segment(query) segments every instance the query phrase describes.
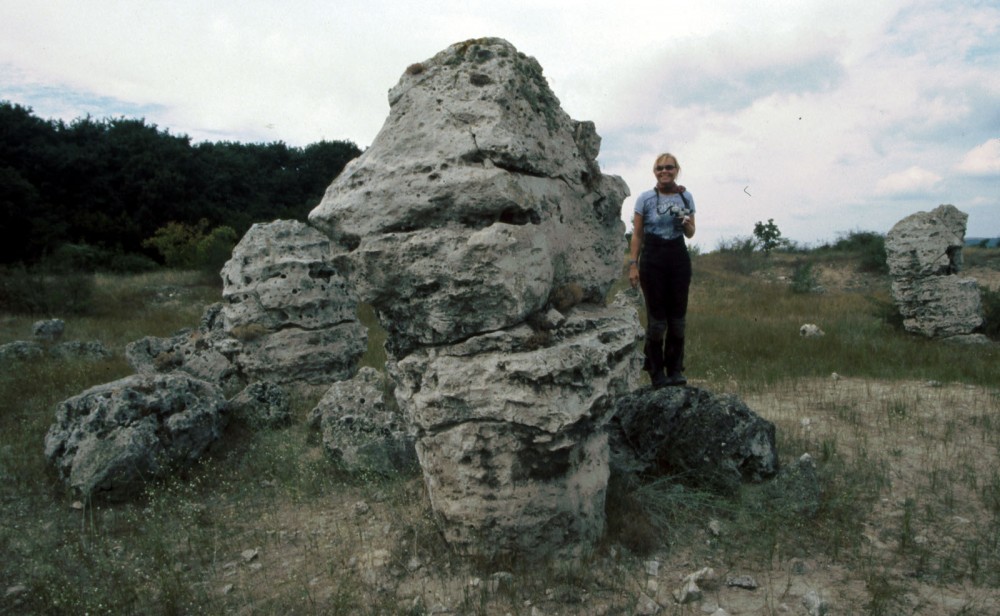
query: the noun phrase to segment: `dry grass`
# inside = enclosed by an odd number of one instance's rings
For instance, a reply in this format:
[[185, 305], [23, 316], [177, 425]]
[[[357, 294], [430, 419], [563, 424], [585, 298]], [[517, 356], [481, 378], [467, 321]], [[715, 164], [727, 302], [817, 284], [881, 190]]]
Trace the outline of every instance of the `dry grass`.
[[[815, 264], [825, 294], [791, 294], [779, 261], [748, 274], [732, 271], [719, 259], [707, 254], [696, 259], [690, 323], [689, 375], [693, 385], [737, 394], [778, 428], [779, 451], [785, 464], [807, 451], [817, 461], [823, 493], [820, 512], [810, 519], [777, 509], [766, 486], [748, 486], [738, 499], [726, 500], [663, 482], [636, 492], [611, 491], [607, 539], [579, 563], [470, 562], [453, 553], [441, 540], [419, 476], [371, 477], [346, 475], [327, 459], [304, 423], [316, 393], [297, 396], [295, 425], [283, 431], [254, 433], [236, 424], [202, 466], [170, 482], [150, 485], [146, 497], [128, 504], [76, 503], [45, 467], [41, 443], [57, 401], [128, 372], [121, 359], [93, 364], [41, 361], [0, 368], [0, 614], [290, 614], [634, 614], [646, 596], [662, 606], [661, 614], [701, 614], [706, 606], [722, 606], [730, 614], [802, 614], [802, 597], [813, 591], [829, 602], [832, 614], [1000, 614], [1000, 380], [996, 348], [970, 349], [913, 339], [887, 325], [871, 296], [884, 297], [886, 280], [853, 276], [849, 260]], [[97, 315], [68, 322], [67, 337], [100, 337], [118, 353], [129, 339], [193, 326], [216, 290], [156, 279], [100, 281]], [[721, 582], [707, 586], [703, 602], [679, 606], [671, 599], [681, 577], [710, 565]], [[24, 336], [32, 320], [19, 317], [0, 321], [2, 341]], [[801, 340], [797, 328], [804, 322], [818, 323], [827, 333], [822, 339]], [[752, 591], [723, 584], [727, 575], [752, 576], [759, 586]], [[379, 363], [377, 347], [365, 361]]]

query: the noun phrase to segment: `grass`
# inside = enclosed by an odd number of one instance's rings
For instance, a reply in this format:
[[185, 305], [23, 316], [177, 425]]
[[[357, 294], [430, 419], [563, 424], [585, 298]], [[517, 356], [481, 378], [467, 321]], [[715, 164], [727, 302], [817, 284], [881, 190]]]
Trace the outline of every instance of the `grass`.
[[[737, 394], [754, 410], [777, 425], [779, 454], [786, 465], [808, 452], [816, 462], [821, 492], [816, 515], [801, 514], [793, 494], [771, 484], [745, 487], [739, 497], [727, 499], [685, 488], [667, 479], [642, 485], [609, 486], [607, 534], [591, 555], [573, 563], [469, 562], [453, 553], [440, 537], [419, 475], [383, 477], [348, 475], [328, 459], [304, 420], [318, 398], [317, 392], [299, 391], [294, 402], [296, 422], [284, 431], [256, 432], [235, 424], [202, 464], [180, 477], [148, 486], [145, 496], [131, 503], [78, 502], [62, 488], [42, 457], [42, 442], [57, 403], [87, 388], [130, 373], [121, 355], [126, 343], [147, 335], [165, 336], [197, 324], [204, 306], [219, 299], [219, 288], [196, 274], [161, 272], [132, 276], [96, 276], [87, 311], [66, 318], [66, 339], [100, 339], [116, 354], [112, 360], [89, 363], [43, 359], [0, 367], [0, 614], [183, 614], [206, 613], [427, 614], [442, 606], [464, 614], [634, 614], [643, 594], [657, 600], [665, 614], [695, 614], [699, 608], [674, 604], [669, 596], [680, 578], [706, 565], [726, 574], [752, 574], [761, 585], [754, 593], [717, 585], [710, 599], [733, 613], [776, 614], [810, 589], [818, 590], [842, 614], [997, 613], [1000, 609], [1000, 386], [997, 348], [953, 346], [914, 338], [893, 327], [871, 297], [887, 302], [887, 280], [874, 273], [865, 287], [845, 290], [828, 279], [833, 271], [855, 275], [856, 262], [839, 251], [772, 256], [749, 267], [717, 253], [696, 256], [689, 320], [688, 375], [694, 386]], [[27, 338], [36, 315], [0, 316], [0, 343]], [[794, 271], [805, 263], [825, 292], [796, 292]], [[384, 331], [375, 326], [363, 365], [382, 366]], [[797, 328], [806, 322], [819, 324], [826, 336], [800, 339]], [[372, 324], [371, 308], [361, 306], [360, 318]], [[660, 563], [656, 576], [646, 572], [650, 559]]]

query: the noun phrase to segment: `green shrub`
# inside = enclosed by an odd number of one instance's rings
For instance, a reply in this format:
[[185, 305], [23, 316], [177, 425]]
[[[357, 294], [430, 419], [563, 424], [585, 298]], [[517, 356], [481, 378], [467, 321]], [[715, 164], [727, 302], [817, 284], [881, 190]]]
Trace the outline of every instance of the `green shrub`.
[[811, 293], [818, 289], [819, 285], [817, 277], [813, 269], [813, 263], [810, 261], [800, 261], [795, 264], [792, 276], [790, 287], [793, 293]]
[[239, 238], [235, 230], [228, 226], [219, 226], [207, 232], [209, 222], [203, 218], [197, 225], [192, 225], [175, 222], [170, 222], [156, 231], [154, 236], [145, 240], [142, 246], [157, 250], [168, 267], [182, 269], [197, 269], [205, 271], [218, 272], [231, 255], [232, 250]]
[[858, 270], [863, 272], [883, 274], [888, 272], [885, 247], [885, 236], [876, 232], [860, 231], [852, 231], [838, 238], [831, 248], [836, 251], [851, 253], [858, 256]]

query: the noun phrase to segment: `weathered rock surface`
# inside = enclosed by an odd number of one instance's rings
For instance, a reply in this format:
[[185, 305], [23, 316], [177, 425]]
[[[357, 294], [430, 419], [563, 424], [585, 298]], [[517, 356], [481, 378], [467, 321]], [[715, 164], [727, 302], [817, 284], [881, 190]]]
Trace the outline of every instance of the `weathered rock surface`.
[[35, 322], [32, 327], [32, 332], [35, 339], [49, 342], [59, 340], [63, 336], [65, 329], [65, 322], [61, 319], [48, 319]]
[[614, 416], [607, 428], [611, 443], [612, 463], [615, 472], [630, 475], [673, 475], [686, 485], [713, 490], [723, 494], [734, 494], [742, 481], [758, 482], [776, 475], [779, 463], [775, 442], [775, 426], [755, 413], [735, 396], [712, 393], [695, 387], [669, 387], [657, 390], [646, 388], [620, 397], [616, 400]]
[[442, 520], [445, 535], [451, 544], [466, 552], [491, 556], [506, 553], [545, 555], [578, 548], [595, 540], [603, 533], [605, 496], [608, 474], [608, 450], [603, 425], [612, 411], [613, 398], [633, 388], [641, 363], [635, 349], [641, 333], [633, 308], [578, 305], [560, 326], [545, 333], [546, 345], [538, 349], [539, 333], [526, 324], [482, 335], [451, 346], [420, 349], [389, 367], [397, 383], [396, 397], [418, 431], [417, 449], [432, 505]]
[[296, 221], [280, 220], [265, 224], [255, 224], [240, 241], [222, 271], [224, 330], [239, 342], [232, 359], [249, 381], [266, 380], [282, 383], [301, 381], [316, 384], [325, 384], [351, 377], [355, 372], [358, 359], [367, 349], [367, 332], [357, 319], [357, 300], [345, 279], [331, 261], [331, 246], [328, 238], [306, 224]]
[[40, 358], [45, 355], [45, 347], [40, 343], [36, 341], [16, 341], [0, 345], [0, 361], [5, 363], [9, 362], [30, 360]]
[[259, 381], [250, 384], [235, 396], [228, 401], [229, 414], [232, 419], [240, 421], [254, 429], [275, 429], [290, 425], [293, 420], [291, 412], [291, 403], [289, 395], [280, 385], [266, 381]]
[[325, 451], [350, 471], [372, 471], [383, 474], [414, 468], [417, 462], [413, 436], [408, 431], [406, 419], [395, 405], [386, 403], [384, 377], [371, 367], [362, 367], [354, 378], [334, 383], [309, 415], [309, 423], [312, 428], [320, 431]]
[[390, 116], [370, 147], [335, 179], [308, 221], [330, 239], [337, 271], [344, 271], [359, 300], [372, 305], [388, 336], [386, 345], [396, 401], [417, 433], [416, 447], [433, 507], [450, 542], [459, 550], [490, 556], [512, 552], [527, 556], [579, 550], [603, 533], [608, 450], [603, 428], [614, 395], [628, 390], [638, 370], [636, 347], [639, 320], [634, 309], [605, 306], [605, 295], [621, 271], [624, 225], [618, 216], [628, 189], [619, 177], [602, 175], [596, 161], [600, 140], [592, 123], [574, 121], [561, 109], [537, 62], [499, 38], [457, 43], [426, 61], [410, 66], [389, 94]]
[[45, 456], [66, 483], [86, 496], [101, 496], [114, 499], [125, 498], [142, 491], [148, 481], [165, 476], [175, 469], [193, 464], [220, 435], [225, 422], [225, 401], [219, 389], [213, 385], [179, 373], [150, 375], [135, 375], [92, 388], [61, 403], [57, 409], [55, 419], [45, 438]]
[[223, 329], [222, 304], [217, 303], [207, 307], [203, 314], [198, 328], [193, 330], [185, 329], [168, 338], [148, 336], [126, 345], [125, 356], [131, 368], [139, 374], [168, 373], [178, 371], [225, 388], [244, 386], [245, 381], [239, 369], [231, 359], [240, 347], [239, 342], [229, 337]]
[[892, 295], [904, 319], [904, 326], [907, 331], [935, 338], [969, 337], [983, 324], [980, 292], [974, 280], [960, 277], [967, 215], [951, 205], [942, 205], [930, 212], [918, 212], [899, 221], [887, 234], [885, 243], [888, 267], [892, 278]]
[[537, 62], [501, 39], [483, 39], [453, 45], [427, 61], [411, 66], [390, 93], [390, 115], [369, 149], [351, 163], [329, 187], [322, 202], [310, 213], [309, 222], [327, 234], [340, 249], [349, 252], [345, 268], [360, 299], [373, 305], [390, 336], [390, 345], [403, 353], [416, 345], [444, 344], [514, 325], [546, 306], [553, 291], [568, 284], [579, 285], [589, 301], [601, 301], [620, 269], [624, 226], [618, 215], [628, 189], [619, 177], [602, 175], [596, 163], [600, 140], [592, 123], [574, 121], [561, 109]]

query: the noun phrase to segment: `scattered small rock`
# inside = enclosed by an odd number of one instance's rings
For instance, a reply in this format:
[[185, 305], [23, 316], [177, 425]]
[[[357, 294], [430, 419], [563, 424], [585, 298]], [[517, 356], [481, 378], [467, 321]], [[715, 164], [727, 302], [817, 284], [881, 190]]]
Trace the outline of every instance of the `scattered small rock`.
[[827, 602], [821, 598], [817, 591], [814, 590], [807, 593], [802, 599], [802, 603], [808, 612], [809, 616], [825, 616], [829, 610], [829, 606]]
[[825, 335], [825, 332], [818, 326], [814, 324], [803, 324], [799, 330], [800, 337], [810, 338], [821, 337]]
[[61, 338], [65, 330], [65, 322], [61, 319], [38, 320], [33, 324], [32, 329], [33, 334], [36, 339], [50, 342], [55, 341]]
[[758, 583], [752, 576], [746, 575], [739, 576], [727, 576], [726, 581], [726, 586], [731, 587], [740, 588], [748, 590], [756, 590], [758, 587]]

